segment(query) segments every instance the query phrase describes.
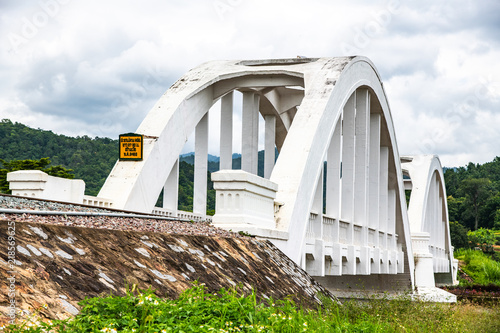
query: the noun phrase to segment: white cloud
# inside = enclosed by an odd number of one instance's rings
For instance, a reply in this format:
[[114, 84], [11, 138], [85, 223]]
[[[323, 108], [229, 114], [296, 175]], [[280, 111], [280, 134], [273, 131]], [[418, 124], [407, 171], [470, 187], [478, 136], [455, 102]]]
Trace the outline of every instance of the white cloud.
[[[118, 133], [134, 131], [155, 102], [171, 84], [189, 69], [209, 60], [294, 57], [300, 55], [313, 57], [348, 55], [344, 52], [368, 56], [378, 68], [385, 86], [393, 113], [399, 148], [402, 153], [439, 153], [446, 165], [463, 165], [469, 161], [485, 162], [500, 154], [499, 110], [500, 104], [500, 44], [499, 39], [500, 4], [494, 0], [477, 2], [468, 0], [420, 1], [389, 0], [379, 3], [368, 1], [349, 2], [318, 0], [308, 1], [246, 1], [242, 0], [186, 1], [102, 1], [42, 0], [19, 2], [1, 2], [0, 8], [0, 116], [62, 134], [118, 137]], [[210, 152], [217, 152], [217, 127], [210, 130]], [[240, 133], [235, 130], [235, 151], [239, 151], [238, 142]]]

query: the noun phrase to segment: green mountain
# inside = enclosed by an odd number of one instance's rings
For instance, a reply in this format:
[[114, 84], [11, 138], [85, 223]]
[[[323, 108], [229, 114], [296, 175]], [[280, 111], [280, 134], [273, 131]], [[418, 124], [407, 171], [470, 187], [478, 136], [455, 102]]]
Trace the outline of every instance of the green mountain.
[[[19, 160], [38, 160], [49, 157], [52, 167], [60, 166], [73, 170], [75, 178], [84, 180], [86, 184], [86, 194], [97, 195], [118, 157], [118, 141], [108, 138], [82, 136], [78, 137], [70, 137], [39, 129], [34, 129], [19, 123], [5, 119], [0, 122], [0, 159], [8, 162]], [[450, 221], [457, 222], [467, 229], [473, 230], [477, 228], [491, 228], [500, 229], [500, 157], [496, 157], [493, 161], [483, 164], [470, 163], [463, 167], [444, 168], [446, 187], [448, 197], [449, 215]], [[193, 176], [194, 156], [191, 152], [180, 157], [179, 174], [179, 208], [187, 211], [192, 210]], [[215, 156], [210, 156], [208, 168], [208, 211], [213, 211], [215, 207], [215, 194], [210, 178], [210, 173], [219, 170], [219, 158]], [[258, 155], [258, 175], [263, 175], [264, 152], [260, 151]], [[233, 154], [233, 169], [241, 169], [241, 155]]]
[[[118, 140], [97, 137], [91, 138], [87, 136], [77, 137], [70, 137], [56, 134], [51, 131], [31, 128], [23, 124], [4, 119], [0, 123], [0, 160], [4, 160], [7, 164], [2, 167], [7, 168], [11, 161], [24, 160], [38, 160], [49, 157], [52, 166], [60, 166], [73, 170], [76, 179], [83, 179], [86, 184], [86, 195], [97, 195], [118, 157]], [[179, 175], [179, 210], [192, 211], [194, 153], [189, 153], [180, 156]], [[209, 174], [219, 170], [219, 156], [208, 155], [208, 186], [207, 211], [213, 212], [215, 208], [215, 193]], [[241, 169], [241, 155], [233, 153], [233, 169]], [[263, 176], [263, 150], [259, 154], [259, 174]], [[157, 205], [161, 206], [162, 195], [160, 195]]]
[[55, 134], [51, 131], [31, 128], [19, 123], [13, 123], [7, 119], [3, 119], [0, 123], [0, 159], [7, 161], [18, 160], [38, 160], [48, 156], [52, 165], [60, 165], [66, 168], [74, 170], [75, 178], [84, 180], [86, 184], [86, 195], [96, 195], [107, 177], [118, 157], [118, 141], [107, 138], [91, 138], [87, 136], [77, 137], [71, 137]]

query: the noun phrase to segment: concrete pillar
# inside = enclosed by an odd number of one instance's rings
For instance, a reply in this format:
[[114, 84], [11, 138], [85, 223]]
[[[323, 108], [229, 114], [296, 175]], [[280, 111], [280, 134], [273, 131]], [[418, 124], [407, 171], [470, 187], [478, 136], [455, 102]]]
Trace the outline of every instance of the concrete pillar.
[[278, 185], [266, 179], [245, 172], [241, 170], [222, 170], [212, 174], [212, 178], [216, 192], [216, 213], [213, 218], [213, 223], [219, 227], [234, 231], [241, 230], [249, 232], [253, 234], [260, 235], [266, 234], [266, 230], [275, 229], [274, 210], [274, 201], [278, 187]]
[[[387, 221], [387, 233], [389, 233], [393, 235], [394, 236], [396, 232], [396, 198], [397, 198], [395, 189], [389, 189], [388, 192], [388, 200]], [[393, 246], [395, 247], [396, 243], [394, 242]]]
[[380, 143], [381, 121], [381, 114], [370, 114], [370, 127], [369, 162], [370, 160], [369, 173], [369, 224], [370, 228], [378, 229], [379, 225], [379, 194], [380, 172]]
[[254, 155], [253, 154], [254, 159], [253, 168], [253, 172], [256, 176], [258, 173], [258, 161], [259, 139], [259, 119], [260, 111], [259, 113], [260, 101], [260, 95], [256, 94], [254, 96], [254, 105], [253, 120], [253, 124], [255, 124], [256, 125], [252, 127], [253, 131], [252, 135], [254, 147], [255, 147], [253, 151]]
[[179, 184], [178, 186], [179, 172], [179, 161], [177, 160], [174, 165], [166, 181], [164, 186], [163, 197], [163, 208], [171, 210], [173, 212], [173, 216], [177, 216], [178, 200], [178, 192]]
[[370, 94], [367, 89], [361, 88], [356, 91], [356, 107], [355, 130], [355, 147], [354, 192], [354, 219], [355, 223], [362, 226], [361, 231], [361, 236], [360, 261], [356, 265], [356, 272], [361, 275], [370, 274], [370, 249], [368, 245], [368, 223], [367, 219], [369, 196], [369, 189], [368, 185], [369, 177], [369, 148], [370, 126]]
[[265, 119], [265, 145], [264, 168], [264, 178], [269, 179], [271, 175], [275, 162], [275, 152], [276, 118], [274, 115], [267, 115], [263, 118]]
[[388, 273], [393, 274], [397, 274], [398, 269], [397, 264], [397, 241], [395, 233], [396, 229], [396, 198], [397, 198], [395, 189], [388, 189], [388, 198], [387, 233], [387, 247], [389, 254], [389, 259], [391, 260]]
[[381, 256], [381, 252], [379, 248], [379, 201], [380, 167], [380, 146], [381, 124], [381, 115], [377, 113], [370, 113], [370, 131], [369, 154], [369, 195], [368, 202], [369, 206], [368, 221], [370, 242], [373, 247], [371, 255], [373, 260], [370, 269], [371, 274], [376, 274], [380, 273], [381, 267], [380, 262]]
[[388, 173], [389, 164], [388, 166], [389, 158], [389, 147], [380, 147], [380, 168], [379, 207], [379, 214], [380, 218], [379, 223], [379, 230], [383, 232], [387, 232], [388, 201]]
[[340, 168], [341, 146], [341, 119], [339, 119], [337, 123], [328, 149], [327, 154], [327, 175], [326, 198], [326, 215], [338, 219], [340, 211]]
[[385, 147], [380, 147], [380, 167], [379, 200], [379, 247], [381, 250], [381, 259], [382, 261], [380, 269], [380, 273], [385, 274], [389, 273], [389, 266], [388, 259], [389, 261], [387, 246], [387, 227], [388, 205], [388, 172], [389, 152], [389, 148], [384, 146]]
[[206, 214], [207, 190], [208, 153], [208, 111], [196, 126], [195, 131], [195, 154], [193, 196], [193, 212], [204, 215]]
[[355, 168], [354, 213], [354, 220], [358, 224], [367, 227], [366, 216], [367, 218], [368, 198], [369, 160], [369, 146], [370, 120], [369, 115], [370, 95], [367, 89], [358, 89], [356, 93], [356, 108], [355, 131], [356, 138], [355, 147]]
[[438, 209], [436, 222], [439, 228], [439, 233], [438, 231], [437, 239], [438, 241], [436, 245], [444, 250], [445, 246], [445, 236], [442, 212], [443, 212], [443, 196], [441, 195], [440, 186], [438, 179], [436, 179], [437, 194], [439, 199], [438, 199], [437, 203]]
[[415, 268], [415, 285], [417, 288], [422, 287], [435, 287], [435, 283], [433, 265], [433, 256], [429, 251], [429, 247], [430, 237], [429, 233], [423, 232], [421, 233], [412, 233], [411, 235], [413, 252], [414, 252]]
[[258, 105], [260, 100], [259, 96], [252, 92], [243, 92], [242, 122], [242, 155], [241, 166], [242, 170], [253, 174], [257, 174], [258, 166], [258, 125], [259, 121], [258, 114]]
[[441, 206], [439, 186], [439, 181], [436, 173], [435, 172], [436, 177], [435, 182], [435, 196], [436, 200], [435, 217], [436, 233], [436, 238], [434, 242], [433, 241], [433, 245], [437, 247], [441, 247], [441, 243], [444, 238], [444, 235], [441, 235], [441, 228], [440, 228], [442, 223], [441, 210]]
[[[342, 133], [342, 156], [341, 205], [341, 220], [349, 222], [352, 230], [354, 210], [354, 161], [355, 139], [355, 113], [356, 93], [353, 93], [345, 105], [343, 110]], [[352, 232], [348, 232], [348, 241], [351, 241]]]
[[233, 131], [233, 92], [230, 92], [221, 98], [221, 106], [220, 139], [220, 170], [232, 170], [232, 153]]

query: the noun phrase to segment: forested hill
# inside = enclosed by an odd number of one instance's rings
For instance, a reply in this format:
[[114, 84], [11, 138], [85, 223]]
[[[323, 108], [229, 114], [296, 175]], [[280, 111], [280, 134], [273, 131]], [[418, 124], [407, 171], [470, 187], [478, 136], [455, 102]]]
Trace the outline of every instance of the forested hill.
[[38, 159], [49, 157], [52, 165], [61, 165], [74, 171], [75, 178], [84, 180], [86, 184], [86, 194], [96, 195], [107, 177], [118, 157], [118, 140], [97, 137], [91, 138], [87, 136], [77, 137], [71, 137], [55, 134], [51, 131], [31, 128], [19, 123], [13, 123], [7, 119], [3, 119], [0, 123], [0, 159], [7, 161], [15, 160]]
[[449, 218], [450, 221], [456, 221], [468, 229], [473, 230], [480, 228], [496, 229], [500, 229], [500, 157], [495, 157], [493, 161], [481, 165], [479, 164], [469, 163], [466, 167], [462, 167], [446, 169], [445, 174], [446, 189], [448, 198]]
[[[50, 158], [53, 166], [58, 165], [74, 170], [75, 178], [84, 180], [86, 184], [86, 194], [97, 195], [118, 157], [118, 142], [109, 138], [71, 137], [55, 134], [51, 131], [31, 128], [19, 123], [13, 123], [9, 120], [5, 119], [0, 122], [0, 159], [7, 161], [17, 160]], [[500, 229], [500, 157], [496, 157], [493, 161], [481, 165], [470, 163], [464, 167], [445, 168], [445, 178], [448, 200], [450, 221], [455, 221], [471, 230], [478, 228], [493, 228]], [[181, 157], [180, 172], [180, 179], [179, 208], [189, 210], [192, 206], [193, 157], [191, 153]], [[218, 158], [211, 156], [209, 163], [209, 173], [218, 170], [219, 166]], [[214, 195], [211, 182], [209, 177], [209, 211], [214, 209]], [[241, 157], [236, 154], [233, 158], [233, 168], [239, 169], [241, 165]], [[263, 150], [259, 154], [259, 174], [263, 175]]]

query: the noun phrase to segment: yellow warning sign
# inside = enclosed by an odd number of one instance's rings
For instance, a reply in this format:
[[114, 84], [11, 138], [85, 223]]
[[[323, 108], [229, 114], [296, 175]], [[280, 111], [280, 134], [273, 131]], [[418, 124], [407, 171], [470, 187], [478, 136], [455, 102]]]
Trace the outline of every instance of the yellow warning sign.
[[143, 156], [143, 135], [131, 133], [119, 135], [119, 160], [129, 160], [133, 161], [142, 160]]

